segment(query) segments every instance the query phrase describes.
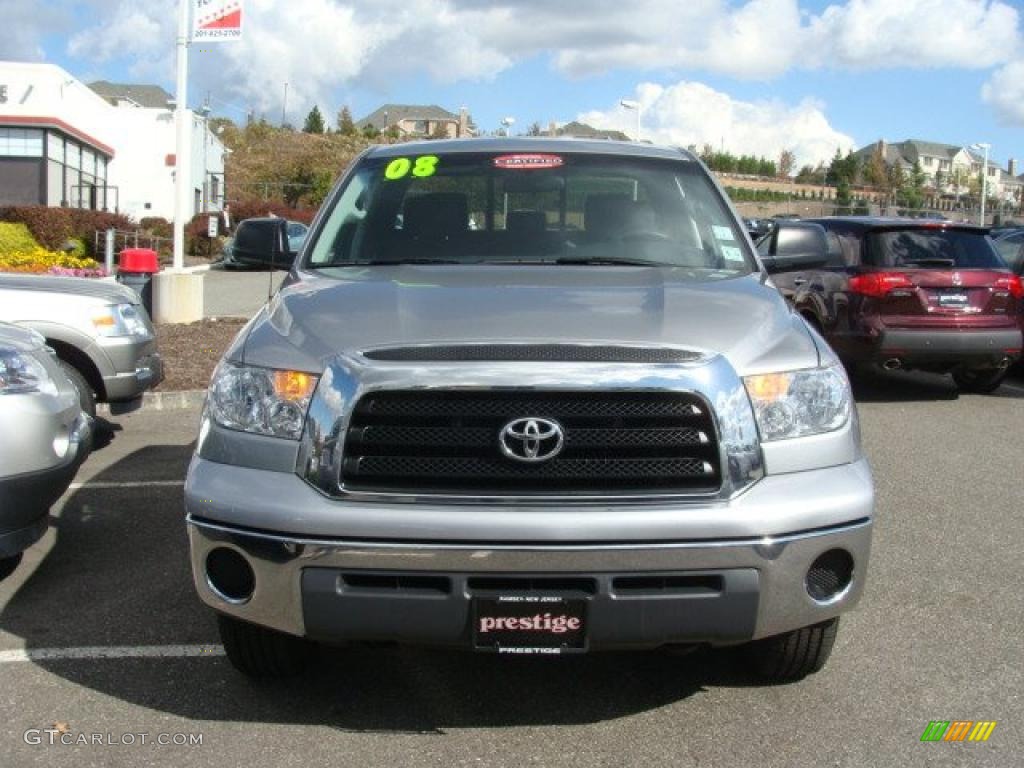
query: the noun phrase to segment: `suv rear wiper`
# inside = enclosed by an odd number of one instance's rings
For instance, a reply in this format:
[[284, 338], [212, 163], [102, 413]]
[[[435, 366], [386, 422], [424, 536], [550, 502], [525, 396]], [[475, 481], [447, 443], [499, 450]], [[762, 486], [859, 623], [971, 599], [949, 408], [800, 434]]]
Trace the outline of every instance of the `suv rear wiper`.
[[955, 266], [955, 259], [936, 257], [931, 257], [929, 258], [907, 259], [902, 260], [902, 263], [906, 265], [926, 265], [942, 267], [951, 267]]
[[553, 263], [559, 265], [605, 265], [671, 267], [676, 266], [662, 261], [638, 259], [623, 257], [605, 257], [595, 256], [593, 257], [563, 257], [556, 259]]

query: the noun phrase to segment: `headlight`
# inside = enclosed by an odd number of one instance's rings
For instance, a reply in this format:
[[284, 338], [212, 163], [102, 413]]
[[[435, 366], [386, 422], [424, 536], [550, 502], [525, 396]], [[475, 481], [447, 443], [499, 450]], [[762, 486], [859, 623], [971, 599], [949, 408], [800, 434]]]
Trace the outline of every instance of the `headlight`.
[[0, 395], [26, 393], [38, 391], [56, 395], [57, 390], [55, 384], [43, 366], [33, 356], [8, 348], [0, 347]]
[[215, 372], [209, 391], [208, 405], [210, 413], [217, 423], [230, 429], [297, 440], [301, 435], [311, 396], [319, 378], [310, 373], [243, 366], [223, 362]]
[[105, 337], [130, 336], [146, 337], [150, 335], [150, 331], [135, 305], [129, 304], [121, 304], [104, 307], [92, 316], [92, 322], [98, 334]]
[[753, 406], [762, 441], [770, 441], [799, 437], [833, 431], [843, 426], [849, 418], [851, 410], [851, 395], [848, 380], [842, 368], [837, 365], [828, 368], [810, 369], [744, 377], [744, 384]]

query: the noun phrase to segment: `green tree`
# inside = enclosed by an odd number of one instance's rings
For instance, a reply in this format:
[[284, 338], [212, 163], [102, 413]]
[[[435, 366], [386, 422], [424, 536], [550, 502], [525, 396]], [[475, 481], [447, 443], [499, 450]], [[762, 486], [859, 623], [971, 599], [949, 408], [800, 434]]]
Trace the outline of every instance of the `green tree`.
[[540, 123], [535, 121], [528, 127], [527, 135], [533, 137], [538, 137], [542, 135], [542, 129]]
[[880, 145], [876, 147], [872, 152], [864, 171], [864, 179], [867, 184], [879, 189], [884, 190], [888, 187], [888, 167]]
[[796, 164], [796, 158], [794, 152], [788, 149], [784, 149], [780, 154], [778, 164], [778, 175], [785, 178], [791, 176]]
[[306, 117], [303, 129], [303, 132], [313, 134], [323, 134], [325, 127], [323, 117], [318, 107], [315, 104]]
[[358, 133], [349, 107], [346, 105], [341, 108], [338, 114], [337, 121], [337, 132], [345, 136], [354, 136]]
[[367, 123], [363, 129], [363, 133], [364, 137], [370, 139], [375, 139], [380, 137], [380, 131], [371, 123]]

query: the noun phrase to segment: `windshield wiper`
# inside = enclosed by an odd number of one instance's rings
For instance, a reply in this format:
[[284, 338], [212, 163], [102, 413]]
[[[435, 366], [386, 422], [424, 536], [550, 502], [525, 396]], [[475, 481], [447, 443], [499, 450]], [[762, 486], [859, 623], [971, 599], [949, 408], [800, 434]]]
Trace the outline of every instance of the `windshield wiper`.
[[322, 265], [326, 268], [347, 267], [380, 266], [411, 265], [433, 265], [435, 264], [444, 265], [462, 264], [466, 262], [451, 259], [415, 258], [403, 258], [401, 259], [349, 261], [345, 262], [339, 262]]
[[622, 266], [639, 266], [672, 267], [675, 265], [660, 261], [630, 258], [626, 257], [610, 257], [594, 256], [592, 257], [562, 257], [557, 259], [553, 262], [546, 262], [561, 265], [599, 265]]

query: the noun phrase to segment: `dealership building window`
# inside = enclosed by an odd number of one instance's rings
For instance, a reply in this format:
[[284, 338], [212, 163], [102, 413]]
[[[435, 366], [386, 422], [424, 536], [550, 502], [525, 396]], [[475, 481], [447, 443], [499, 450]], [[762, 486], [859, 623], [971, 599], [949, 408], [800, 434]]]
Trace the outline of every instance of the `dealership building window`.
[[98, 149], [60, 130], [31, 127], [24, 128], [0, 126], [0, 204], [64, 206], [106, 210], [115, 202], [107, 200], [107, 168], [110, 157]]

